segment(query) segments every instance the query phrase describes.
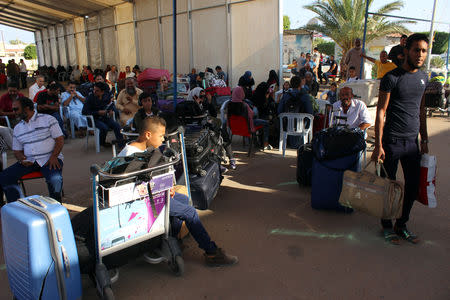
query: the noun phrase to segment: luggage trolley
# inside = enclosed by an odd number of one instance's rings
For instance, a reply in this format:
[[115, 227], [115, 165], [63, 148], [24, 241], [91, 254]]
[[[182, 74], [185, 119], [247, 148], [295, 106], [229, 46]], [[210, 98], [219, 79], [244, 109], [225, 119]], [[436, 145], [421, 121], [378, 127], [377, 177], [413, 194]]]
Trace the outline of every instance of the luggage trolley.
[[143, 255], [146, 261], [153, 264], [164, 262], [168, 262], [170, 269], [179, 277], [184, 271], [184, 262], [176, 239], [169, 236], [170, 222], [169, 218], [170, 196], [170, 190], [174, 184], [175, 174], [174, 165], [180, 161], [180, 153], [171, 161], [155, 167], [123, 174], [110, 174], [105, 172], [97, 165], [91, 166], [91, 170], [93, 186], [93, 208], [96, 262], [95, 271], [95, 280], [98, 292], [103, 299], [115, 299], [110, 285], [118, 280], [118, 272], [111, 278], [107, 269], [102, 260], [106, 256], [148, 240], [154, 238], [162, 236], [161, 247], [153, 250], [157, 257]]

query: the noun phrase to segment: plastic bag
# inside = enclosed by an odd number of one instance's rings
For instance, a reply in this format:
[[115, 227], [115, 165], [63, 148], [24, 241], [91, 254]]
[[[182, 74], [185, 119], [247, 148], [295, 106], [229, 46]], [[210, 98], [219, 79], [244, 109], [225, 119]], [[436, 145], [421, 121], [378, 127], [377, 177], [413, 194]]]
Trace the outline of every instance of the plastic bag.
[[431, 208], [437, 207], [436, 191], [435, 193], [436, 185], [436, 157], [427, 154], [423, 154], [421, 160], [420, 180], [419, 191], [419, 202]]

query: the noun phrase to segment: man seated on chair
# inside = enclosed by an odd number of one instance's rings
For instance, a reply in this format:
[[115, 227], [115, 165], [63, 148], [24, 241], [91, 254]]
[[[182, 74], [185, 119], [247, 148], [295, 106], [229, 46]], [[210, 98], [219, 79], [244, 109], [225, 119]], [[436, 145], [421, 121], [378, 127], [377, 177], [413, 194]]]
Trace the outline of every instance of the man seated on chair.
[[365, 103], [357, 99], [353, 99], [353, 95], [351, 87], [343, 87], [339, 92], [339, 100], [333, 104], [333, 124], [338, 125], [345, 125], [351, 128], [355, 128], [359, 127], [361, 130], [365, 130], [371, 126], [372, 121]]
[[41, 91], [37, 96], [37, 111], [42, 114], [47, 114], [53, 116], [57, 120], [62, 131], [65, 137], [67, 137], [67, 133], [65, 131], [64, 127], [64, 123], [61, 117], [60, 112], [59, 89], [58, 85], [54, 84], [50, 84], [47, 88], [47, 90]]
[[44, 82], [45, 84], [45, 80], [43, 75], [38, 75], [36, 78], [35, 83], [29, 87], [29, 94], [28, 98], [36, 102], [36, 101], [35, 97], [37, 93], [44, 90], [45, 89]]
[[[11, 81], [8, 85], [8, 92], [0, 97], [0, 116], [7, 116], [9, 120], [11, 127], [13, 128], [15, 124], [15, 114], [13, 110], [12, 109], [12, 104], [15, 99], [25, 96], [22, 93], [18, 92], [18, 83], [12, 82]], [[5, 120], [0, 120], [0, 125], [6, 126], [7, 124], [3, 122]]]
[[138, 111], [139, 107], [138, 100], [139, 96], [143, 91], [136, 87], [135, 79], [133, 77], [129, 77], [125, 79], [125, 88], [118, 94], [116, 107], [120, 112], [120, 123], [122, 127], [126, 125], [128, 120], [133, 117], [134, 114]]
[[86, 117], [82, 115], [82, 110], [84, 105], [85, 99], [80, 92], [76, 91], [76, 83], [72, 81], [68, 83], [66, 92], [62, 93], [61, 97], [61, 101], [64, 106], [69, 108], [68, 116], [70, 120], [78, 130], [78, 136], [84, 136], [86, 130], [87, 124]]
[[[180, 229], [182, 221], [185, 221], [187, 227], [200, 248], [205, 251], [204, 255], [206, 264], [213, 267], [218, 266], [232, 265], [238, 262], [238, 257], [228, 255], [212, 241], [210, 237], [199, 218], [196, 209], [188, 204], [189, 200], [187, 196], [177, 193], [171, 190], [170, 215], [174, 220], [171, 225], [175, 236]], [[139, 136], [136, 141], [129, 144], [120, 152], [118, 156], [128, 156], [138, 152], [150, 151], [154, 149], [159, 152], [159, 148], [164, 140], [166, 123], [161, 117], [153, 116], [145, 119]]]
[[120, 132], [121, 128], [118, 122], [114, 121], [114, 103], [108, 90], [108, 85], [103, 82], [95, 82], [93, 93], [88, 96], [82, 110], [82, 115], [92, 115], [94, 118], [95, 125], [100, 131], [100, 146], [109, 147], [112, 145], [106, 142], [106, 138], [108, 130], [112, 129], [114, 133], [119, 146], [120, 147], [124, 145], [123, 135]]
[[153, 104], [152, 99], [150, 94], [146, 92], [144, 92], [139, 95], [138, 103], [141, 107], [136, 113], [133, 118], [133, 123], [132, 127], [138, 132], [140, 132], [144, 125], [144, 120], [148, 117], [152, 116], [156, 116], [160, 113], [159, 112], [158, 108], [154, 107]]
[[46, 180], [50, 196], [56, 200], [61, 202], [61, 194], [63, 182], [62, 174], [63, 160], [63, 156], [61, 152], [64, 144], [64, 137], [56, 119], [48, 114], [37, 113], [34, 109], [34, 103], [28, 98], [22, 97], [17, 99], [13, 103], [13, 109], [16, 114], [21, 120], [14, 129], [13, 140], [13, 146], [14, 154], [18, 161], [0, 173], [0, 183], [5, 193], [8, 202], [12, 202], [24, 196], [18, 184], [18, 180], [25, 175], [36, 171], [40, 171]]

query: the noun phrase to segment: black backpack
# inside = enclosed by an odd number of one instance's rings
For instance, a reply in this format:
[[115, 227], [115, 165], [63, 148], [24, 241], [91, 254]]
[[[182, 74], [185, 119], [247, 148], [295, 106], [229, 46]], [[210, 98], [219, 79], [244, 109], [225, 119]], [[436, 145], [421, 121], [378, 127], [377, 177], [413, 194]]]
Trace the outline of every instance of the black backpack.
[[298, 93], [294, 94], [290, 91], [283, 96], [287, 98], [284, 104], [284, 108], [283, 112], [290, 113], [299, 113], [303, 111], [303, 104], [301, 100], [302, 93]]

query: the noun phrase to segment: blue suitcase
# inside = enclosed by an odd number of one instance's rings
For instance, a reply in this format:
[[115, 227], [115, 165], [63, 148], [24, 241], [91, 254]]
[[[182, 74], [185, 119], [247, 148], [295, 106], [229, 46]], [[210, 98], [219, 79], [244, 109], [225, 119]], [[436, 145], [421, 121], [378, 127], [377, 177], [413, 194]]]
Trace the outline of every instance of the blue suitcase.
[[18, 300], [25, 299], [82, 299], [82, 288], [78, 257], [74, 236], [69, 215], [65, 207], [55, 200], [41, 196], [30, 196], [8, 204], [3, 207], [1, 213], [3, 248], [10, 287], [13, 294]]
[[333, 210], [350, 213], [354, 210], [340, 205], [339, 200], [340, 194], [342, 190], [343, 174], [345, 170], [359, 171], [360, 167], [360, 158], [361, 152], [340, 158], [331, 160], [325, 160], [319, 161], [314, 156], [312, 167], [312, 179], [311, 202], [311, 206], [315, 209]]

